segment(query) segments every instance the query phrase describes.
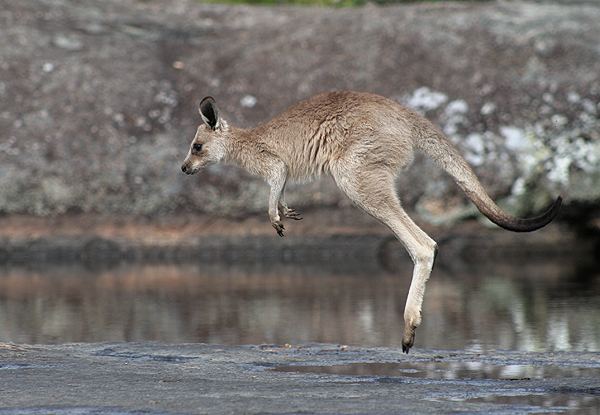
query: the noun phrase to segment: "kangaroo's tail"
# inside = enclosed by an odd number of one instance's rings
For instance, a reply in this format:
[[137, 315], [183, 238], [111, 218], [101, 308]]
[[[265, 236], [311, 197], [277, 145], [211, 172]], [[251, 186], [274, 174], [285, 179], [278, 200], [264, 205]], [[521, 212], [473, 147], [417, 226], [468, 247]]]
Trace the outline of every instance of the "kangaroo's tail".
[[417, 137], [416, 148], [432, 159], [441, 167], [448, 172], [476, 206], [480, 212], [497, 225], [505, 229], [516, 232], [531, 232], [543, 227], [553, 220], [557, 214], [562, 202], [560, 195], [547, 212], [539, 216], [525, 219], [517, 218], [508, 214], [498, 207], [494, 201], [490, 198], [473, 171], [466, 161], [450, 141], [436, 128], [431, 125], [426, 125]]

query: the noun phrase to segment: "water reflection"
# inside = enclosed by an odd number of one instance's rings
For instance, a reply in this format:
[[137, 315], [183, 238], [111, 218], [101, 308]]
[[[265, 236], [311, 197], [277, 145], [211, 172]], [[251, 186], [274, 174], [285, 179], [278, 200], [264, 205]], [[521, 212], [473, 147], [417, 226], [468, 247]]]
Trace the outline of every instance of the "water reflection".
[[[366, 346], [400, 346], [402, 337], [402, 314], [412, 266], [408, 258], [394, 258], [394, 267], [384, 267], [378, 262], [324, 262], [311, 265], [293, 263], [243, 263], [123, 264], [93, 269], [80, 263], [43, 265], [37, 267], [13, 266], [0, 268], [0, 342], [46, 343], [154, 340], [170, 342], [200, 342], [216, 344], [296, 344], [308, 342], [328, 342]], [[428, 286], [423, 313], [423, 323], [417, 334], [417, 348], [469, 350], [504, 349], [531, 351], [571, 350], [600, 351], [600, 273], [593, 268], [582, 270], [569, 261], [529, 258], [521, 264], [500, 259], [481, 266], [466, 262], [438, 263]]]
[[369, 363], [352, 363], [341, 365], [319, 366], [280, 366], [270, 370], [281, 372], [318, 373], [353, 376], [397, 376], [431, 379], [504, 379], [512, 380], [578, 377], [588, 376], [593, 377], [600, 377], [600, 369], [596, 367], [591, 368], [581, 367], [564, 367], [553, 365], [515, 365], [491, 364], [477, 360], [469, 361], [444, 362], [440, 361]]

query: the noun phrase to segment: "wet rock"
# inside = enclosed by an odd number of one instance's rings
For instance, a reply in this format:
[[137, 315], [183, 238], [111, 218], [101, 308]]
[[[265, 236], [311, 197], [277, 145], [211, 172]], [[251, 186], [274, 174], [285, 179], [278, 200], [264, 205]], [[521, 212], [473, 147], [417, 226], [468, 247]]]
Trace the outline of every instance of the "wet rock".
[[[225, 117], [235, 126], [252, 127], [264, 122], [303, 98], [332, 89], [355, 89], [379, 93], [416, 109], [437, 123], [469, 160], [493, 197], [500, 198], [503, 206], [517, 215], [545, 208], [559, 192], [568, 204], [575, 201], [595, 205], [600, 198], [600, 60], [598, 54], [600, 7], [596, 4], [542, 4], [538, 3], [432, 4], [343, 9], [231, 6], [182, 1], [76, 1], [6, 0], [0, 14], [0, 212], [45, 215], [76, 211], [136, 215], [195, 211], [240, 216], [265, 210], [269, 190], [261, 181], [231, 166], [215, 166], [193, 179], [180, 174], [179, 167], [199, 119], [195, 104], [206, 95], [215, 96]], [[411, 170], [398, 180], [407, 207], [439, 197], [459, 203], [465, 198], [447, 175], [420, 157]], [[330, 179], [315, 184], [290, 186], [289, 203], [298, 206], [349, 206]], [[454, 218], [472, 215], [467, 211], [450, 215]], [[597, 224], [597, 216], [585, 219]]]
[[398, 413], [399, 408], [406, 413], [527, 413], [576, 411], [593, 412], [598, 406], [599, 361], [596, 353], [575, 352], [547, 354], [503, 351], [480, 353], [418, 350], [409, 356], [394, 348], [364, 348], [334, 344], [268, 345], [238, 347], [194, 344], [177, 345], [154, 342], [138, 343], [103, 343], [36, 346], [0, 343], [0, 398], [3, 404], [0, 415], [52, 413], [62, 414], [134, 414], [139, 412], [157, 414], [194, 413], [284, 413], [295, 412], [318, 413]]

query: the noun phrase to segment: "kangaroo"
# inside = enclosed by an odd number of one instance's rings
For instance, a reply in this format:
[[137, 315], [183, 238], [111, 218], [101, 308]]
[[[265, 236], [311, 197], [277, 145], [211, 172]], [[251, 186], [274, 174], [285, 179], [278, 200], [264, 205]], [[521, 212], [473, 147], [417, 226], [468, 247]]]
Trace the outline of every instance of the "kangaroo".
[[530, 232], [545, 226], [556, 216], [562, 201], [560, 195], [546, 213], [529, 219], [516, 218], [502, 211], [488, 195], [471, 168], [451, 142], [429, 121], [414, 111], [384, 97], [368, 93], [345, 91], [322, 93], [300, 102], [265, 124], [250, 130], [232, 127], [221, 117], [213, 97], [205, 97], [198, 107], [204, 123], [199, 126], [181, 168], [188, 175], [195, 174], [210, 164], [222, 161], [233, 163], [263, 178], [271, 186], [268, 211], [272, 225], [280, 236], [284, 235], [283, 217], [296, 220], [302, 219], [297, 211], [287, 206], [284, 197], [287, 180], [307, 181], [325, 174], [331, 175], [340, 189], [358, 207], [386, 225], [406, 248], [414, 264], [413, 274], [404, 311], [403, 351], [407, 353], [414, 344], [415, 332], [421, 321], [421, 312], [425, 286], [433, 267], [438, 244], [411, 220], [402, 207], [395, 188], [395, 179], [398, 171], [407, 169], [413, 160], [415, 150], [419, 150], [448, 172], [482, 213], [501, 228], [517, 232]]

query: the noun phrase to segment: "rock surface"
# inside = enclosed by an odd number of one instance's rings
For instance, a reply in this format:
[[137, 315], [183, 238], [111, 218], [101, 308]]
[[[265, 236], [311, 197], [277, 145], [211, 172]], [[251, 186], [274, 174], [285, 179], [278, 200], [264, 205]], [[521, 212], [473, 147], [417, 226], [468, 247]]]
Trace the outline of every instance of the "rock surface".
[[475, 353], [422, 350], [406, 356], [398, 348], [362, 348], [331, 344], [229, 347], [187, 344], [181, 345], [149, 343], [130, 343], [73, 344], [56, 346], [39, 346], [0, 344], [0, 415], [73, 414], [174, 414], [345, 413], [417, 414], [424, 413], [512, 413], [569, 412], [594, 413], [599, 405], [600, 363], [597, 354], [580, 352], [545, 354], [514, 352]]
[[[471, 4], [443, 3], [343, 9], [233, 6], [182, 1], [5, 0], [0, 11], [0, 212], [41, 215], [79, 211], [115, 215], [143, 215], [192, 211], [241, 217], [266, 210], [268, 189], [261, 181], [231, 166], [216, 166], [191, 179], [178, 170], [199, 120], [195, 104], [207, 94], [215, 97], [229, 123], [249, 128], [264, 122], [294, 103], [313, 94], [334, 89], [356, 89], [382, 94], [421, 111], [443, 129], [475, 168], [491, 195], [516, 215], [544, 209], [559, 192], [569, 204], [597, 205], [600, 195], [600, 51], [600, 4], [497, 3]], [[417, 159], [412, 169], [398, 179], [404, 203], [432, 222], [443, 222], [473, 213], [463, 207], [463, 196], [448, 176], [422, 157]], [[350, 204], [330, 180], [290, 187], [288, 201], [296, 207], [342, 207]], [[587, 213], [585, 220], [595, 221], [600, 215]], [[433, 201], [443, 196], [444, 204]]]

